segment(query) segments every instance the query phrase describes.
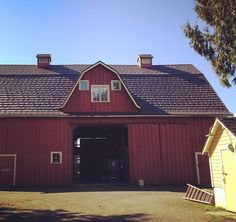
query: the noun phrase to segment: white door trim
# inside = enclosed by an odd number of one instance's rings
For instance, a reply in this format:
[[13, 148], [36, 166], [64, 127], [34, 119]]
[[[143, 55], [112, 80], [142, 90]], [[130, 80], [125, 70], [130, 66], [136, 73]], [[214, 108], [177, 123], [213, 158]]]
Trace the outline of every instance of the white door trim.
[[15, 154], [0, 154], [0, 157], [13, 157], [14, 159], [13, 174], [13, 184], [11, 185], [15, 186], [16, 178], [16, 163], [17, 155]]

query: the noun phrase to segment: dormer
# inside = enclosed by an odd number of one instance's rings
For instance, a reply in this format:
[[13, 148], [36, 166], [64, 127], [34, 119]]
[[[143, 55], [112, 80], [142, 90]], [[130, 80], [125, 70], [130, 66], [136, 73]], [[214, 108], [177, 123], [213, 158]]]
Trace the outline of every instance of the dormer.
[[152, 62], [153, 56], [150, 54], [140, 54], [139, 56], [138, 54], [137, 61], [137, 62], [140, 68], [151, 68], [152, 66]]
[[80, 113], [136, 113], [140, 111], [140, 106], [136, 102], [123, 81], [118, 72], [111, 67], [100, 61], [92, 65], [83, 71], [82, 71], [80, 76], [77, 82], [65, 101], [61, 108], [63, 112]]
[[50, 65], [51, 59], [51, 55], [49, 54], [37, 54], [37, 67], [40, 68], [48, 68]]

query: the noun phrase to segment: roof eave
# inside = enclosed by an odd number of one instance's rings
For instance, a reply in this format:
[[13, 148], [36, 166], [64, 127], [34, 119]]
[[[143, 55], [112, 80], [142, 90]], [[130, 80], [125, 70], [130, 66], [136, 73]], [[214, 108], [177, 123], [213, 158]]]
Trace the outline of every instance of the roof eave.
[[150, 115], [142, 114], [113, 114], [88, 114], [82, 114], [78, 113], [78, 114], [65, 113], [58, 111], [60, 112], [53, 113], [55, 112], [36, 112], [8, 113], [0, 113], [0, 118], [24, 117], [32, 118], [37, 117], [46, 117], [55, 118], [59, 117], [66, 118], [87, 118], [85, 117], [94, 118], [143, 118], [215, 118], [216, 115], [204, 114], [168, 114], [162, 115], [154, 114]]
[[214, 132], [216, 132], [218, 128], [219, 124], [219, 120], [220, 119], [216, 118], [214, 123], [208, 135], [205, 136], [207, 136], [207, 140], [204, 145], [202, 152], [202, 154], [206, 154], [208, 153], [211, 146], [213, 140]]
[[209, 133], [208, 138], [203, 148], [202, 154], [207, 153], [208, 153], [211, 147], [214, 137], [215, 134], [219, 128], [220, 125], [224, 130], [226, 130], [227, 133], [232, 144], [232, 138], [230, 137], [235, 137], [231, 131], [224, 125], [222, 121], [219, 120], [221, 119], [216, 118], [216, 119], [212, 127], [210, 132]]

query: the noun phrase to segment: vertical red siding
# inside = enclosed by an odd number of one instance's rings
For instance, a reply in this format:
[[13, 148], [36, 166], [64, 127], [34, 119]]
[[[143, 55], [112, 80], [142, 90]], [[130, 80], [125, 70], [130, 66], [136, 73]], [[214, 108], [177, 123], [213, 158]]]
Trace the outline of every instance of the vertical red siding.
[[[138, 110], [131, 99], [128, 94], [125, 90], [123, 86], [121, 91], [111, 91], [111, 80], [118, 80], [118, 77], [113, 72], [101, 65], [99, 65], [94, 68], [90, 70], [83, 76], [82, 80], [89, 80], [89, 91], [79, 91], [79, 86], [77, 86], [75, 90], [71, 96], [63, 109], [64, 112], [137, 112]], [[91, 102], [91, 85], [109, 85], [110, 89], [110, 102]]]
[[159, 124], [131, 124], [128, 126], [129, 134], [128, 132], [129, 138], [129, 153], [130, 169], [130, 173], [131, 181], [134, 182], [140, 179], [144, 179], [146, 183], [153, 184], [157, 184], [161, 183], [162, 179], [161, 155], [160, 151], [159, 138]]
[[[5, 119], [1, 120], [0, 129], [0, 153], [9, 154], [17, 154], [16, 179], [16, 185], [40, 185], [67, 184], [71, 182], [71, 164], [72, 152], [70, 131], [66, 121], [58, 119], [51, 120], [49, 119]], [[50, 151], [62, 151], [63, 155], [63, 160], [62, 164], [50, 164]]]
[[[16, 185], [43, 185], [66, 184], [72, 183], [72, 126], [78, 126], [81, 124], [117, 124], [128, 125], [129, 154], [130, 172], [130, 182], [137, 183], [138, 179], [144, 179], [146, 184], [174, 184], [197, 183], [195, 159], [194, 152], [201, 152], [206, 139], [205, 135], [209, 133], [209, 129], [213, 122], [213, 118], [144, 118], [138, 117], [136, 118], [71, 118], [73, 119], [61, 118], [4, 118], [0, 119], [0, 154], [17, 154], [16, 179]], [[63, 155], [63, 163], [55, 166], [50, 163], [50, 151], [62, 151]]]
[[195, 159], [195, 152], [201, 152], [205, 141], [205, 135], [207, 134], [212, 123], [212, 120], [188, 119], [189, 120], [172, 119], [171, 123], [167, 121], [161, 121], [154, 124], [132, 124], [128, 125], [129, 139], [130, 175], [132, 182], [136, 183], [140, 179], [144, 179], [146, 184], [175, 184], [196, 183], [197, 181]]

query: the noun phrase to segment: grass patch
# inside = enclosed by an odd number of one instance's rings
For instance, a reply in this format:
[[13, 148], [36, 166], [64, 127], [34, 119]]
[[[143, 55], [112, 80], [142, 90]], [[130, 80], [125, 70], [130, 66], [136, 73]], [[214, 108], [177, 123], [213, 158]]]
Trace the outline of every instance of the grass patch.
[[225, 211], [224, 208], [220, 207], [216, 207], [211, 205], [202, 205], [205, 207], [203, 207], [205, 211], [210, 212], [216, 212]]
[[216, 216], [212, 215], [210, 218], [209, 222], [236, 222], [236, 219], [230, 218], [223, 216]]
[[236, 214], [231, 212], [229, 212], [220, 207], [217, 207], [209, 205], [203, 205], [203, 209], [207, 212], [206, 213], [210, 215], [209, 222], [236, 222]]

